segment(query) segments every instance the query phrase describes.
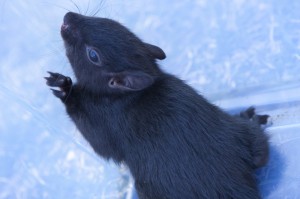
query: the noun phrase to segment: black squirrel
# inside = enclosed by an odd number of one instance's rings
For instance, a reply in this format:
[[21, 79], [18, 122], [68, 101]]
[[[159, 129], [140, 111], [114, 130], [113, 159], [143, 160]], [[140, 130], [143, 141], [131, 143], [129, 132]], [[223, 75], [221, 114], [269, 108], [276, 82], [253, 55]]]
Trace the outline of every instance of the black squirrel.
[[58, 87], [59, 90], [52, 89], [55, 96], [61, 99], [65, 106], [68, 114], [84, 137], [90, 144], [96, 153], [105, 158], [112, 159], [118, 163], [124, 162], [128, 167], [135, 181], [135, 185], [140, 199], [192, 199], [196, 198], [215, 199], [259, 199], [260, 195], [254, 174], [254, 170], [265, 165], [268, 161], [269, 151], [268, 137], [259, 125], [267, 122], [268, 115], [256, 115], [253, 106], [246, 110], [238, 116], [229, 115], [218, 107], [210, 103], [192, 88], [176, 77], [167, 73], [160, 69], [156, 61], [164, 59], [166, 55], [159, 47], [143, 42], [129, 30], [119, 23], [111, 19], [85, 16], [70, 12], [65, 15], [61, 33], [66, 49], [66, 53], [78, 81], [74, 84], [70, 78], [58, 73], [49, 72], [50, 76], [46, 78], [48, 86]]

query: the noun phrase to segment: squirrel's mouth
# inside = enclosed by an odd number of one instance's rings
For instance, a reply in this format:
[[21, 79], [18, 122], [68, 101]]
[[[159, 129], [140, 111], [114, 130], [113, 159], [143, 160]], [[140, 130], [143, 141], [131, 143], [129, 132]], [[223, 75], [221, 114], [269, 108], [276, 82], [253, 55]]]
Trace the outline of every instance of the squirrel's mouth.
[[68, 12], [64, 17], [63, 23], [61, 26], [61, 35], [63, 39], [67, 44], [71, 45], [76, 43], [80, 38], [80, 33], [78, 29], [76, 27], [76, 23], [78, 22], [77, 18], [78, 18], [76, 13]]

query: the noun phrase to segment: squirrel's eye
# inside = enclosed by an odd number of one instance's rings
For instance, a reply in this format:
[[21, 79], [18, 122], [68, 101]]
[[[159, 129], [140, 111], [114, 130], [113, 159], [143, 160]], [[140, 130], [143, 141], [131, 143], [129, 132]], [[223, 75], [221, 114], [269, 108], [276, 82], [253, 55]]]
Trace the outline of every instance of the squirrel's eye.
[[92, 48], [88, 47], [87, 48], [87, 55], [89, 60], [93, 63], [99, 65], [100, 63], [100, 59], [98, 54], [96, 50]]

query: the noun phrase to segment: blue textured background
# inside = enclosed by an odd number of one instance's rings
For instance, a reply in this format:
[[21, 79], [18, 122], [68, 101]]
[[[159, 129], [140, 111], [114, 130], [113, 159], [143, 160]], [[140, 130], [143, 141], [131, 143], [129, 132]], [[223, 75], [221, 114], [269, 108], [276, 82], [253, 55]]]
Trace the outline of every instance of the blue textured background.
[[[99, 9], [97, 16], [112, 18], [121, 22], [132, 30], [145, 41], [158, 45], [167, 53], [167, 59], [159, 63], [165, 70], [182, 78], [212, 101], [231, 112], [254, 104], [260, 112], [272, 115], [273, 125], [267, 129], [271, 137], [272, 151], [269, 165], [257, 173], [264, 198], [274, 199], [289, 198], [300, 198], [300, 41], [300, 0], [294, 0], [198, 0], [164, 1], [154, 0], [132, 1], [112, 0], [108, 1], [76, 0], [81, 13], [93, 14]], [[125, 166], [119, 167], [96, 156], [66, 115], [63, 106], [51, 93], [47, 87], [43, 78], [48, 70], [72, 76], [72, 72], [64, 53], [63, 45], [59, 32], [63, 17], [67, 10], [78, 11], [71, 0], [60, 1], [56, 0], [0, 0], [0, 174], [0, 199], [15, 198], [128, 198], [132, 197], [132, 181]]]

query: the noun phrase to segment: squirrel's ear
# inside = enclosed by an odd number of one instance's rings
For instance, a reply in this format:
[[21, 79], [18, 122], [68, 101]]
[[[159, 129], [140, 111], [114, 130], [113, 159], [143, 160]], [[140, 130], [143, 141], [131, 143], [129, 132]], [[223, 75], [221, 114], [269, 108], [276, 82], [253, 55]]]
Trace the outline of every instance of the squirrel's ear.
[[139, 91], [144, 89], [150, 86], [154, 83], [154, 78], [147, 74], [143, 72], [137, 71], [132, 71], [128, 72], [124, 72], [113, 74], [109, 81], [109, 87], [115, 89], [119, 89], [123, 91]]
[[152, 56], [157, 59], [158, 59], [162, 60], [166, 58], [166, 55], [162, 49], [154, 45], [146, 43], [144, 43], [147, 49], [151, 55]]

